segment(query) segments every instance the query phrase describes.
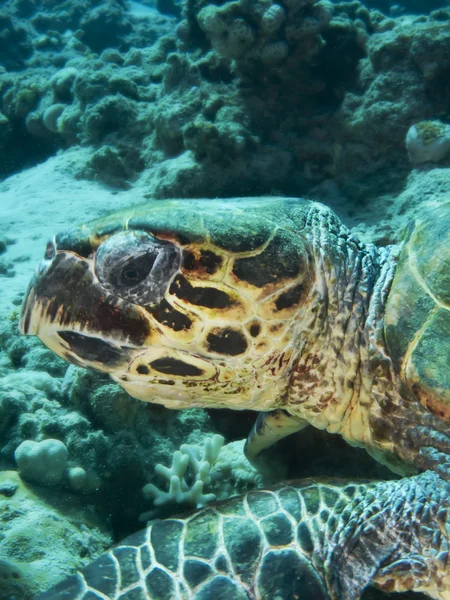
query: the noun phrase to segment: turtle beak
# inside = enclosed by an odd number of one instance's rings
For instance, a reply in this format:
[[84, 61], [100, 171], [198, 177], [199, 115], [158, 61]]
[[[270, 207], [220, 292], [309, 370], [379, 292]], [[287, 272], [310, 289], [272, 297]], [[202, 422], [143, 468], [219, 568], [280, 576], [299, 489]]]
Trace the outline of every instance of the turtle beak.
[[79, 366], [90, 366], [107, 372], [114, 371], [118, 365], [128, 364], [131, 354], [143, 345], [149, 333], [149, 323], [144, 311], [106, 292], [96, 277], [92, 262], [69, 251], [58, 251], [54, 257], [43, 259], [30, 283], [23, 304], [19, 328], [24, 335], [36, 335], [49, 348], [63, 358]]
[[36, 326], [31, 327], [32, 310], [32, 306], [34, 303], [35, 296], [34, 291], [34, 282], [35, 278], [34, 276], [28, 287], [22, 307], [21, 314], [19, 322], [19, 329], [22, 334], [27, 335], [37, 335]]
[[39, 264], [29, 284], [22, 307], [21, 315], [19, 323], [19, 329], [22, 334], [27, 335], [38, 335], [38, 322], [33, 318], [34, 314], [33, 308], [36, 306], [36, 297], [35, 288], [38, 281], [44, 277], [51, 265], [56, 254], [56, 243], [54, 239], [47, 242], [47, 244], [44, 257]]
[[38, 335], [38, 321], [33, 318], [33, 309], [36, 305], [36, 299], [35, 286], [39, 279], [44, 276], [50, 265], [51, 261], [43, 259], [31, 279], [22, 305], [21, 314], [19, 322], [19, 329], [22, 334], [27, 335]]

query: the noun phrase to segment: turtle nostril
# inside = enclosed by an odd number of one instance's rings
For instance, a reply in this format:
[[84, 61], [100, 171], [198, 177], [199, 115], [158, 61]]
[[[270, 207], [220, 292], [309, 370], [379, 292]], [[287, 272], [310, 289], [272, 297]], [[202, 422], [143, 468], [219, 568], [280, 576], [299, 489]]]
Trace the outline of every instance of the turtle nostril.
[[46, 249], [44, 256], [44, 258], [48, 260], [53, 258], [54, 257], [56, 253], [56, 249], [54, 243], [51, 241], [50, 240], [47, 244]]

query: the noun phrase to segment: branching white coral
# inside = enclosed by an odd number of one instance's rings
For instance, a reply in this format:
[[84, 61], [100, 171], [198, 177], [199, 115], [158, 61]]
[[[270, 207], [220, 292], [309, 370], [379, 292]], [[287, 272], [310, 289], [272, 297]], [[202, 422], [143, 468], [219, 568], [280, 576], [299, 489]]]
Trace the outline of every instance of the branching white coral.
[[212, 493], [204, 493], [204, 486], [211, 483], [210, 471], [217, 459], [224, 442], [223, 436], [216, 434], [205, 441], [203, 448], [187, 444], [183, 444], [180, 449], [173, 454], [171, 467], [167, 467], [161, 464], [156, 465], [155, 472], [167, 481], [169, 485], [168, 491], [164, 491], [153, 484], [148, 484], [142, 489], [146, 499], [153, 499], [154, 506], [159, 506], [170, 503], [189, 504], [199, 508], [216, 499], [216, 495]]
[[[189, 444], [184, 444], [173, 454], [171, 467], [158, 464], [155, 468], [156, 473], [167, 482], [165, 491], [153, 484], [147, 484], [143, 489], [145, 499], [152, 499], [155, 506], [160, 506], [174, 504], [187, 504], [198, 508], [216, 500], [223, 500], [238, 494], [244, 493], [250, 489], [262, 487], [263, 483], [263, 478], [260, 472], [251, 465], [244, 453], [245, 440], [232, 441], [224, 446], [224, 438], [220, 435], [215, 435], [204, 441], [203, 447]], [[155, 517], [155, 513], [150, 511], [140, 515], [140, 520], [145, 521]], [[282, 466], [277, 463], [275, 469], [277, 473], [284, 471]]]

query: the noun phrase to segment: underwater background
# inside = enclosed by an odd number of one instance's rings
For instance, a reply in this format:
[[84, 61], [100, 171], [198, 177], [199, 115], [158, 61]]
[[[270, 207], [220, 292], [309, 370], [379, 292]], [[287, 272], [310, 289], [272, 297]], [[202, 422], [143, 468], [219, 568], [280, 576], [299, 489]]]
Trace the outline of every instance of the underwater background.
[[[116, 541], [141, 528], [149, 518], [172, 515], [181, 508], [170, 503], [152, 504], [158, 489], [166, 489], [156, 465], [170, 465], [174, 452], [182, 446], [199, 455], [211, 436], [220, 447], [211, 471], [210, 498], [222, 499], [262, 485], [261, 477], [243, 456], [243, 441], [254, 423], [255, 413], [196, 409], [177, 412], [131, 398], [107, 376], [66, 364], [36, 339], [22, 337], [17, 329], [20, 309], [29, 280], [45, 250], [46, 241], [61, 229], [149, 199], [289, 194], [325, 202], [363, 240], [382, 245], [398, 243], [410, 218], [425, 207], [436, 205], [450, 190], [450, 6], [446, 0], [284, 1], [208, 0], [1, 0], [0, 9], [0, 600], [29, 600], [99, 556]], [[340, 438], [309, 428], [279, 443], [269, 454], [280, 479], [324, 475], [354, 478], [394, 479], [395, 474]], [[290, 24], [276, 7], [298, 2], [304, 18]], [[390, 595], [369, 588], [364, 599], [425, 598], [419, 594]], [[259, 28], [249, 27], [262, 4], [269, 17]]]

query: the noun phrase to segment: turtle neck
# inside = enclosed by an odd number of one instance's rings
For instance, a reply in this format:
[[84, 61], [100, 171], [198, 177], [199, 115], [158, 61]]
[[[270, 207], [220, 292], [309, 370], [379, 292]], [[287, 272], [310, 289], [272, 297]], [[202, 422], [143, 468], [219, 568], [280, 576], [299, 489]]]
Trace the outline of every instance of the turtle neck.
[[378, 248], [372, 244], [365, 244], [352, 235], [330, 210], [314, 205], [308, 213], [305, 225], [316, 275], [307, 310], [298, 324], [298, 329], [294, 337], [297, 341], [296, 365], [292, 375], [288, 403], [290, 412], [305, 419], [316, 427], [340, 434], [351, 444], [370, 446], [369, 412], [374, 399], [375, 387], [395, 389], [392, 366], [385, 350], [384, 337], [384, 310], [395, 270], [399, 247]]

